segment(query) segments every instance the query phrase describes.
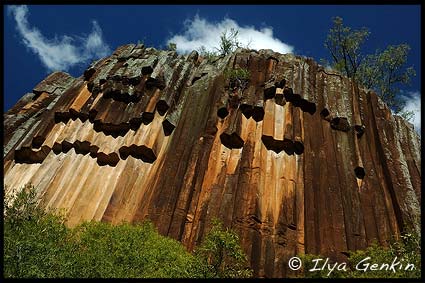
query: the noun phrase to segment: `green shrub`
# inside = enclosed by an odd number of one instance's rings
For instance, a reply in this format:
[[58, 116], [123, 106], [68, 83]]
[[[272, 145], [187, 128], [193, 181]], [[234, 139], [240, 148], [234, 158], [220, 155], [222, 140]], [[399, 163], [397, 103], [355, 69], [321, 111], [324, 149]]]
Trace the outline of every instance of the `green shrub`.
[[[311, 271], [315, 265], [315, 259], [323, 259], [316, 267], [322, 268], [326, 257], [308, 254], [299, 256], [303, 263], [303, 277], [308, 278], [400, 278], [421, 278], [421, 272], [420, 237], [412, 232], [406, 232], [401, 235], [400, 241], [393, 239], [389, 247], [384, 247], [379, 245], [375, 242], [370, 246], [364, 250], [350, 251], [348, 260], [345, 264], [346, 266], [345, 270], [338, 270], [335, 268], [331, 273], [327, 265], [323, 270]], [[334, 262], [328, 262], [332, 269]], [[394, 271], [390, 268], [394, 261]], [[413, 264], [415, 269], [408, 265]]]
[[249, 80], [250, 78], [250, 73], [248, 69], [242, 68], [230, 69], [232, 68], [227, 68], [224, 72], [224, 76], [225, 78], [229, 78], [231, 80], [238, 80], [236, 79], [243, 80]]
[[199, 265], [201, 269], [201, 274], [207, 278], [211, 277], [216, 278], [246, 278], [251, 277], [253, 272], [247, 265], [247, 259], [239, 243], [239, 236], [233, 231], [228, 229], [224, 229], [221, 222], [214, 218], [212, 228], [205, 238], [202, 244], [196, 249], [195, 254], [200, 261]]
[[[421, 251], [419, 236], [412, 232], [406, 232], [401, 235], [401, 240], [392, 240], [390, 245], [388, 248], [380, 246], [375, 242], [365, 250], [360, 250], [350, 253], [350, 264], [352, 268], [351, 276], [357, 278], [419, 278], [421, 275], [421, 260], [420, 249]], [[396, 265], [395, 272], [388, 268], [384, 268], [381, 270], [371, 270], [371, 266], [373, 263], [377, 263], [380, 269], [382, 263], [388, 263], [391, 267], [392, 262], [400, 262], [400, 264]], [[372, 258], [363, 264], [359, 265], [359, 269], [363, 269], [367, 266], [367, 271], [359, 270], [355, 267], [359, 262], [368, 257]], [[415, 268], [413, 270], [406, 264], [413, 264]]]
[[[61, 278], [65, 277], [86, 278], [177, 278], [204, 277], [232, 277], [249, 275], [239, 263], [245, 259], [238, 242], [237, 234], [229, 230], [224, 231], [217, 228], [206, 235], [206, 240], [199, 250], [199, 256], [189, 253], [180, 242], [170, 238], [162, 236], [158, 233], [152, 223], [146, 222], [134, 224], [124, 223], [115, 226], [109, 223], [90, 221], [71, 229], [64, 225], [66, 218], [52, 212], [46, 213], [43, 209], [37, 206], [36, 189], [28, 185], [13, 198], [5, 197], [4, 234], [4, 277], [27, 278], [31, 277], [44, 278]], [[224, 269], [220, 269], [220, 273], [210, 273], [205, 271], [214, 270], [205, 260], [204, 254], [213, 255], [219, 251], [225, 251]], [[211, 244], [218, 240], [223, 240], [225, 245], [217, 251], [211, 248]]]
[[250, 77], [250, 73], [248, 69], [240, 68], [233, 69], [229, 68], [227, 68], [224, 72], [224, 78], [229, 81], [229, 88], [234, 91], [235, 90], [242, 90], [242, 91], [247, 87]]

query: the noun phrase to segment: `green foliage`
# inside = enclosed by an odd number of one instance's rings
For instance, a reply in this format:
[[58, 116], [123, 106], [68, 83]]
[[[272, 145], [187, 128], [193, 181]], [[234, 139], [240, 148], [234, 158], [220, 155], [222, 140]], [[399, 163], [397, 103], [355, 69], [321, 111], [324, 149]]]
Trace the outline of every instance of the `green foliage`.
[[380, 52], [378, 51], [374, 54], [366, 56], [364, 61], [359, 70], [358, 79], [365, 87], [376, 89], [382, 100], [397, 114], [401, 114], [406, 118], [413, 115], [402, 111], [406, 103], [405, 100], [397, 96], [400, 91], [397, 85], [404, 84], [409, 84], [411, 77], [416, 75], [416, 74], [412, 66], [407, 68], [405, 66], [410, 48], [407, 44], [402, 44], [398, 45], [389, 45], [384, 51]]
[[234, 29], [235, 28], [231, 28], [230, 31], [226, 30], [221, 34], [219, 48], [216, 48], [219, 53], [220, 54], [225, 56], [233, 52], [238, 48], [242, 46], [238, 38], [239, 31]]
[[9, 195], [5, 195], [4, 208], [5, 206], [4, 215], [8, 220], [12, 224], [17, 224], [25, 220], [30, 220], [34, 217], [40, 217], [45, 212], [37, 208], [37, 193], [35, 189], [32, 185], [28, 184], [23, 187], [20, 191], [18, 191], [14, 197], [11, 195], [13, 192], [9, 190]]
[[[97, 222], [86, 222], [74, 228], [66, 228], [64, 215], [58, 215], [51, 212], [47, 213], [41, 208], [36, 206], [37, 201], [35, 187], [27, 186], [12, 199], [10, 195], [5, 197], [4, 236], [4, 276], [16, 278], [54, 278], [72, 277], [83, 278], [181, 278], [223, 276], [244, 276], [248, 274], [244, 268], [237, 269], [243, 257], [238, 241], [237, 235], [230, 231], [221, 232], [217, 229], [206, 235], [207, 242], [200, 249], [199, 256], [189, 253], [180, 242], [160, 235], [151, 223], [147, 222], [135, 224], [124, 223], [116, 226], [109, 223]], [[217, 240], [224, 240], [224, 248], [217, 251], [224, 251], [226, 256], [218, 274], [206, 272], [214, 269], [205, 260], [204, 256], [206, 252], [213, 256], [216, 250], [211, 249], [211, 243]]]
[[224, 76], [226, 79], [235, 80], [237, 79], [242, 80], [249, 80], [250, 76], [250, 73], [248, 69], [242, 68], [238, 68], [234, 69], [230, 68], [227, 68], [224, 72]]
[[325, 43], [325, 47], [330, 51], [333, 61], [333, 67], [339, 71], [344, 73], [347, 77], [354, 77], [360, 64], [361, 59], [360, 48], [369, 35], [371, 33], [365, 28], [358, 30], [352, 30], [350, 27], [344, 26], [342, 17], [335, 17], [333, 20], [333, 25], [328, 34]]
[[96, 222], [89, 222], [83, 224], [75, 229], [73, 237], [78, 248], [78, 254], [83, 255], [75, 260], [76, 274], [83, 277], [140, 278], [190, 277], [191, 274], [187, 268], [193, 260], [193, 256], [189, 254], [179, 242], [159, 235], [152, 224], [148, 222], [134, 225], [126, 223], [115, 226], [108, 223]]
[[168, 45], [168, 50], [172, 51], [176, 51], [177, 50], [177, 46], [176, 43], [170, 42]]
[[359, 82], [366, 87], [375, 90], [383, 101], [396, 113], [409, 120], [413, 117], [414, 112], [402, 110], [406, 104], [405, 98], [399, 95], [400, 89], [397, 87], [402, 84], [406, 84], [410, 82], [410, 78], [416, 75], [413, 67], [406, 68], [407, 57], [410, 49], [408, 44], [390, 45], [381, 53], [378, 49], [374, 54], [370, 54], [365, 56], [361, 54], [361, 47], [371, 33], [365, 28], [358, 30], [353, 30], [349, 27], [344, 26], [343, 19], [336, 16], [333, 20], [333, 26], [330, 30], [325, 41], [325, 46], [330, 52], [332, 60], [332, 67], [343, 74]]
[[[421, 257], [420, 236], [413, 232], [407, 232], [402, 234], [400, 240], [392, 240], [388, 248], [379, 245], [375, 242], [365, 250], [360, 250], [349, 252], [349, 258], [346, 264], [346, 271], [335, 268], [331, 273], [327, 266], [323, 270], [311, 271], [315, 266], [315, 259], [323, 259], [315, 268], [321, 268], [325, 260], [325, 257], [309, 254], [299, 256], [303, 263], [303, 276], [307, 278], [399, 278], [421, 278]], [[395, 272], [390, 268], [393, 261], [395, 264], [394, 266]], [[413, 270], [408, 264], [412, 264], [416, 267]], [[329, 262], [332, 267], [335, 263]]]
[[218, 59], [219, 57], [228, 55], [235, 51], [238, 48], [243, 47], [248, 49], [252, 41], [251, 39], [246, 45], [242, 46], [242, 44], [239, 40], [239, 30], [232, 28], [229, 30], [225, 30], [220, 36], [220, 41], [218, 47], [214, 47], [215, 51], [208, 51], [205, 46], [202, 46], [197, 50], [201, 57], [206, 58], [208, 62], [212, 62]]
[[239, 243], [239, 237], [235, 232], [228, 229], [223, 229], [221, 222], [214, 220], [212, 229], [206, 236], [202, 244], [196, 249], [195, 254], [200, 260], [201, 272], [206, 278], [210, 277], [217, 278], [247, 278], [252, 276], [252, 270], [247, 267], [247, 259]]
[[4, 236], [4, 277], [47, 277], [64, 276], [64, 268], [60, 266], [69, 252], [65, 244], [67, 239], [68, 231], [64, 224], [63, 216], [46, 213], [37, 206], [36, 190], [33, 186], [27, 185], [17, 193], [15, 199], [10, 195], [5, 195]]
[[250, 78], [250, 73], [248, 69], [242, 68], [238, 68], [234, 69], [230, 68], [227, 68], [224, 72], [224, 78], [229, 80], [229, 87], [234, 90], [239, 89], [239, 90], [243, 90], [246, 88]]
[[209, 62], [212, 62], [218, 59], [219, 58], [219, 54], [217, 52], [209, 51], [204, 47], [206, 46], [202, 46], [197, 50], [200, 56], [204, 58]]

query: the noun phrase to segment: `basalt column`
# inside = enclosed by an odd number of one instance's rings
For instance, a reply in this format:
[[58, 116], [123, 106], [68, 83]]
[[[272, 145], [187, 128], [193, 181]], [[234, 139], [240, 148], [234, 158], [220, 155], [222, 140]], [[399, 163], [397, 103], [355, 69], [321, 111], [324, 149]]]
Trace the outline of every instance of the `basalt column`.
[[[307, 253], [320, 254], [339, 261], [346, 259], [347, 251], [365, 248], [375, 240], [386, 246], [391, 237], [409, 229], [420, 230], [421, 179], [420, 140], [412, 125], [392, 113], [376, 94], [361, 87], [349, 79], [327, 71], [311, 59], [267, 50], [259, 51], [240, 49], [231, 54], [211, 59], [203, 58], [195, 51], [187, 55], [130, 44], [117, 48], [112, 55], [93, 62], [78, 79], [62, 72], [53, 73], [21, 98], [4, 116], [4, 193], [13, 195], [29, 182], [36, 187], [41, 205], [46, 208], [62, 208], [68, 215], [68, 225], [73, 226], [86, 220], [106, 221], [114, 223], [139, 221], [148, 219], [154, 223], [160, 233], [180, 240], [190, 251], [200, 244], [216, 218], [237, 232], [256, 277], [283, 277], [295, 275], [288, 267], [288, 260], [294, 255]], [[243, 70], [246, 76], [240, 77], [233, 70]]]

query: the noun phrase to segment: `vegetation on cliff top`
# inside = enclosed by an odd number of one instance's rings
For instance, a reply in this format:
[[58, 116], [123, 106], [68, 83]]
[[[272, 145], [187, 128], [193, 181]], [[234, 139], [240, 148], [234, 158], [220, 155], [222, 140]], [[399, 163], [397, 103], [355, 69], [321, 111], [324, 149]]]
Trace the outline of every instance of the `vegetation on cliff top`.
[[354, 30], [347, 26], [345, 26], [341, 17], [334, 17], [332, 26], [327, 35], [324, 45], [330, 53], [331, 57], [331, 66], [338, 71], [350, 78], [352, 78], [367, 88], [375, 90], [380, 98], [396, 113], [408, 120], [415, 114], [411, 111], [405, 111], [406, 100], [400, 94], [399, 86], [410, 82], [411, 77], [416, 75], [413, 67], [406, 67], [407, 57], [410, 50], [410, 46], [406, 44], [392, 45], [387, 46], [383, 51], [378, 50], [373, 54], [366, 55], [362, 54], [362, 46], [370, 35], [369, 30], [364, 27], [358, 30]]

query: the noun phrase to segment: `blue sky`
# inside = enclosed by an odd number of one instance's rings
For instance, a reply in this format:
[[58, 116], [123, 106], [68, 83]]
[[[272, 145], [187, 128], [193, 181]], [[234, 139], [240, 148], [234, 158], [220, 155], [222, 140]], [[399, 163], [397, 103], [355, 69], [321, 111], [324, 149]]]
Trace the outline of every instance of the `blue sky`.
[[[27, 6], [5, 6], [4, 13], [4, 111], [8, 110], [24, 94], [31, 91], [34, 86], [54, 70], [66, 71], [74, 76], [79, 76], [93, 59], [106, 56], [118, 46], [139, 41], [156, 48], [165, 48], [170, 40], [176, 42], [179, 53], [198, 48], [201, 41], [207, 48], [216, 44], [221, 30], [233, 27], [239, 29], [243, 41], [251, 41], [251, 49], [270, 48], [278, 52], [287, 52], [312, 57], [317, 60], [330, 57], [323, 45], [327, 32], [332, 24], [332, 16], [342, 16], [345, 24], [355, 29], [363, 27], [369, 28], [371, 34], [364, 47], [364, 53], [373, 53], [377, 48], [384, 49], [387, 45], [406, 43], [411, 46], [408, 64], [414, 66], [417, 73], [410, 86], [403, 87], [403, 94], [409, 98], [408, 108], [415, 110], [420, 108], [420, 61], [420, 5], [276, 5], [243, 5], [238, 6], [222, 5], [165, 5], [133, 6], [105, 5], [101, 6], [87, 5], [32, 5]], [[420, 127], [420, 113], [416, 112], [416, 116], [413, 122], [416, 128]]]

